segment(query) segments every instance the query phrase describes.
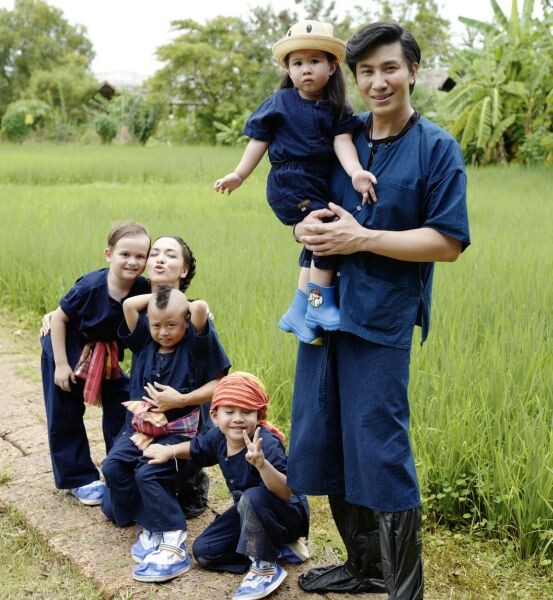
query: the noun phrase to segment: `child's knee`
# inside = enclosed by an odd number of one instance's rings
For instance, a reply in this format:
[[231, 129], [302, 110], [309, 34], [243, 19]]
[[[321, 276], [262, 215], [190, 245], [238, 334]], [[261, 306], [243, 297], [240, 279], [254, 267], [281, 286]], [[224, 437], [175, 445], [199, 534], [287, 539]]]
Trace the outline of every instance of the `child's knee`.
[[251, 510], [258, 512], [258, 509], [266, 505], [266, 492], [264, 488], [260, 486], [254, 487], [245, 490], [240, 499], [238, 505], [238, 512], [243, 518], [247, 512]]

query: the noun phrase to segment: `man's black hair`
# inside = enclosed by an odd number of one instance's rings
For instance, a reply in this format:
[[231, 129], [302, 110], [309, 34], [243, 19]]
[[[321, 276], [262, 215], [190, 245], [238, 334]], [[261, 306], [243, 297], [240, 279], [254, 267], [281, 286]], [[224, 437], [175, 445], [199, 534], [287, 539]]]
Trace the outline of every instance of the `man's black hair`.
[[[346, 61], [355, 78], [356, 74], [356, 64], [371, 51], [380, 46], [397, 42], [401, 44], [403, 56], [407, 64], [410, 72], [415, 63], [420, 64], [421, 58], [421, 50], [416, 40], [412, 34], [397, 23], [387, 22], [376, 22], [366, 26], [353, 35], [347, 43], [346, 50]], [[413, 83], [408, 86], [411, 94], [415, 84]]]

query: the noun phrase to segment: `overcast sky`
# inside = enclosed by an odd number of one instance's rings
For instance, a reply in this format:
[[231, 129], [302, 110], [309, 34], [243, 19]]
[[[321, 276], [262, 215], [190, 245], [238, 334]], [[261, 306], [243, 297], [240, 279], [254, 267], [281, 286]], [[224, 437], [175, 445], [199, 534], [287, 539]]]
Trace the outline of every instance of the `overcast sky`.
[[[247, 14], [248, 8], [266, 4], [267, 0], [71, 0], [47, 0], [48, 4], [60, 8], [70, 23], [85, 25], [96, 54], [92, 67], [95, 73], [126, 70], [143, 75], [152, 75], [160, 66], [155, 57], [156, 48], [171, 39], [170, 22], [175, 19], [190, 18], [200, 21], [224, 14]], [[459, 40], [463, 26], [456, 19], [460, 15], [490, 22], [493, 14], [489, 0], [437, 0], [440, 7], [440, 14], [452, 22], [452, 30]], [[293, 0], [271, 0], [270, 4], [276, 9], [295, 7]], [[497, 0], [505, 13], [510, 14], [511, 0]], [[0, 8], [13, 8], [14, 0], [0, 0]], [[338, 0], [337, 7], [342, 3]]]

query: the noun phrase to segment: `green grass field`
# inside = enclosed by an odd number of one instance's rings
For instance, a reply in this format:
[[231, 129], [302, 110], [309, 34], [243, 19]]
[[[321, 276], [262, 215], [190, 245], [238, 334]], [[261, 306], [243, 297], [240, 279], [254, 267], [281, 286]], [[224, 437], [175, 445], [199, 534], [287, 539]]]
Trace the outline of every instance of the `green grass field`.
[[[492, 534], [511, 543], [518, 557], [534, 556], [547, 569], [553, 553], [553, 258], [551, 168], [496, 167], [469, 171], [469, 206], [473, 244], [455, 264], [437, 265], [431, 335], [422, 348], [416, 331], [411, 364], [411, 394], [413, 438], [427, 516], [439, 522]], [[37, 316], [53, 308], [78, 275], [102, 266], [106, 235], [114, 221], [129, 218], [145, 223], [153, 236], [176, 233], [188, 240], [198, 259], [198, 272], [188, 295], [207, 299], [234, 368], [253, 371], [265, 381], [273, 398], [271, 418], [288, 429], [296, 342], [275, 325], [296, 288], [298, 245], [291, 240], [290, 231], [278, 223], [264, 201], [265, 164], [230, 198], [217, 195], [211, 189], [214, 180], [234, 167], [241, 150], [200, 147], [120, 147], [32, 145], [0, 146], [0, 292], [3, 305]]]

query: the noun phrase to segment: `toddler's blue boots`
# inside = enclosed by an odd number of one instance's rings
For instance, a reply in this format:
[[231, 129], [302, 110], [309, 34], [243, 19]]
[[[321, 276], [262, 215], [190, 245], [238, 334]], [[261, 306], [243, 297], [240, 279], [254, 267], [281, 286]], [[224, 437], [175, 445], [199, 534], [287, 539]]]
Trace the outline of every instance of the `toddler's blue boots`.
[[335, 299], [335, 286], [320, 286], [309, 282], [308, 287], [309, 293], [307, 301], [307, 310], [305, 314], [305, 324], [310, 328], [315, 328], [319, 327], [327, 331], [334, 331], [340, 329], [340, 314]]
[[307, 306], [307, 295], [298, 288], [291, 304], [286, 312], [281, 318], [279, 322], [279, 327], [287, 332], [293, 332], [300, 341], [307, 344], [318, 345], [322, 345], [322, 337], [321, 332], [311, 328], [306, 325], [305, 317]]

